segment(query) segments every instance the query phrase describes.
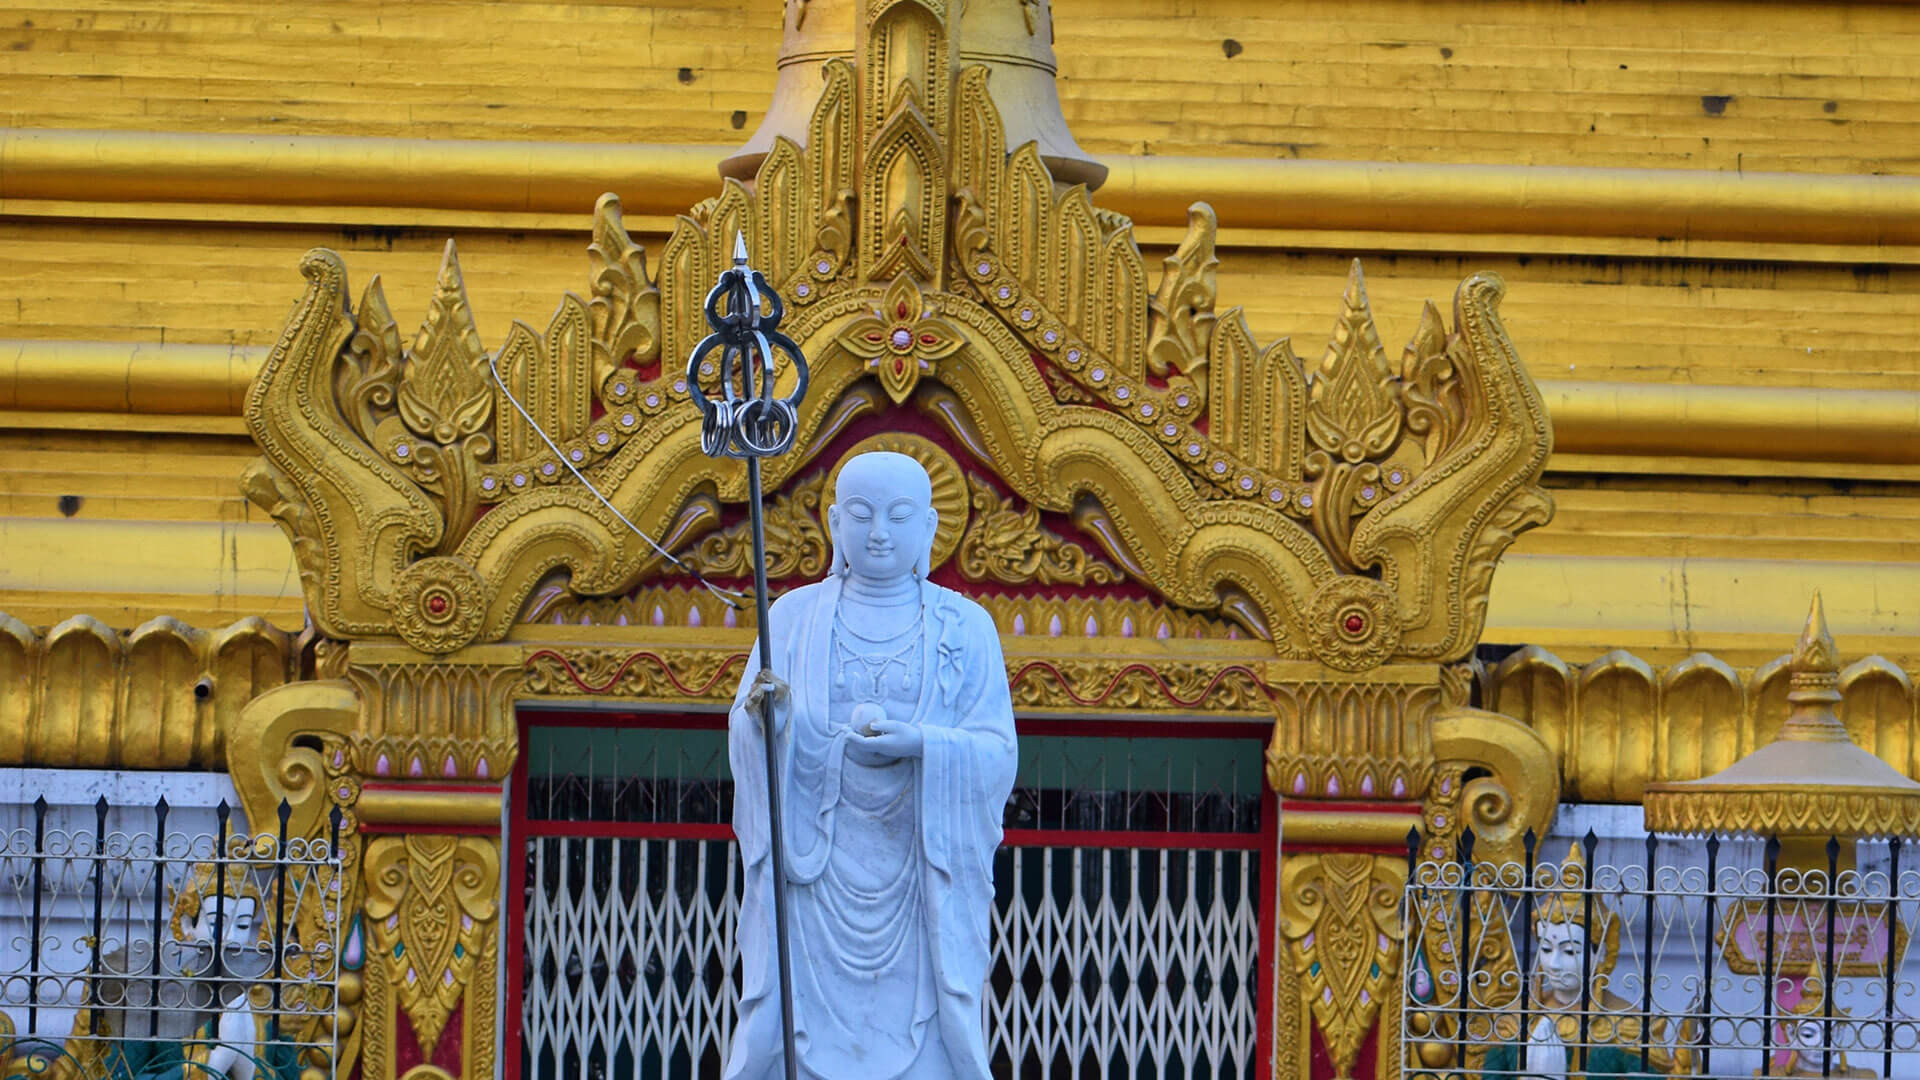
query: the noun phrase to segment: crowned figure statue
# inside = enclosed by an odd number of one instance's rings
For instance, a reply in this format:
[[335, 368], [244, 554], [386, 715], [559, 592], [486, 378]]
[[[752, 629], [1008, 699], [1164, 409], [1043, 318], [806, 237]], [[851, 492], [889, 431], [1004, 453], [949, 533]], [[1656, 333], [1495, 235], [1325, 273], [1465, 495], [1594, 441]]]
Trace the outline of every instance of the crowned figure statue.
[[[1010, 694], [996, 627], [978, 604], [927, 580], [937, 521], [928, 474], [911, 456], [879, 452], [857, 455], [841, 468], [827, 517], [835, 554], [829, 579], [786, 593], [770, 609], [775, 673], [750, 662], [730, 717], [730, 759], [735, 780], [733, 821], [747, 875], [738, 928], [744, 975], [740, 1011], [724, 1074], [730, 1080], [777, 1078], [784, 1068], [771, 874], [782, 871], [788, 881], [796, 1054], [799, 1075], [827, 1080], [984, 1080], [989, 1074], [981, 998], [989, 970], [994, 858], [1018, 757]], [[762, 705], [773, 705], [787, 866], [771, 865]]]
[[[1600, 894], [1581, 891], [1589, 882], [1583, 854], [1575, 842], [1559, 871], [1559, 880], [1579, 887], [1547, 895], [1534, 909], [1534, 939], [1525, 1034], [1521, 1033], [1522, 1013], [1501, 1013], [1494, 1025], [1497, 1042], [1488, 1051], [1482, 1065], [1483, 1077], [1561, 1080], [1584, 1076], [1688, 1075], [1694, 1070], [1696, 1026], [1692, 1021], [1681, 1024], [1678, 1044], [1669, 1043], [1670, 1024], [1663, 1018], [1654, 1018], [1651, 1032], [1645, 1032], [1639, 1007], [1609, 989], [1620, 948], [1621, 921]], [[1584, 1068], [1580, 1053], [1583, 1034], [1586, 1048]]]
[[43, 1066], [51, 1080], [289, 1080], [299, 1074], [290, 1048], [268, 1046], [270, 989], [262, 984], [272, 969], [271, 923], [266, 904], [248, 869], [230, 864], [223, 871], [206, 862], [195, 864], [171, 897], [160, 959], [161, 986], [157, 994], [147, 984], [151, 950], [116, 950], [103, 957], [101, 976], [89, 979], [88, 1005], [77, 1012], [64, 1056]]
[[[1777, 1009], [1772, 1045], [1774, 1060], [1770, 1069], [1756, 1070], [1755, 1076], [1794, 1077], [1869, 1078], [1878, 1076], [1874, 1069], [1849, 1066], [1846, 1054], [1838, 1050], [1827, 1053], [1827, 1019], [1824, 1007], [1825, 992], [1817, 968], [1814, 976], [1798, 981], [1799, 995], [1796, 1001]], [[1850, 1011], [1836, 1005], [1832, 1020], [1832, 1031], [1836, 1036], [1855, 1027]]]

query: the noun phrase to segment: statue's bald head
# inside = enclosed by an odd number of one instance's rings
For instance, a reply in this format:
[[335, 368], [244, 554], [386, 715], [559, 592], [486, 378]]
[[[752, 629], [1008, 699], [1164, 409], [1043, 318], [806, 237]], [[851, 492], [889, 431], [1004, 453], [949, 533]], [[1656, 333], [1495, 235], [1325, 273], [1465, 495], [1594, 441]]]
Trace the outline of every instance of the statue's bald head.
[[837, 505], [850, 493], [884, 492], [916, 498], [922, 507], [930, 507], [932, 496], [930, 476], [922, 465], [910, 455], [889, 451], [873, 451], [854, 456], [843, 465], [836, 479], [834, 498]]
[[937, 528], [937, 514], [932, 505], [931, 477], [915, 458], [894, 452], [877, 451], [860, 454], [847, 461], [838, 472], [828, 517], [833, 540], [835, 573], [849, 570], [863, 577], [883, 579], [917, 572], [922, 578], [929, 572], [932, 541]]

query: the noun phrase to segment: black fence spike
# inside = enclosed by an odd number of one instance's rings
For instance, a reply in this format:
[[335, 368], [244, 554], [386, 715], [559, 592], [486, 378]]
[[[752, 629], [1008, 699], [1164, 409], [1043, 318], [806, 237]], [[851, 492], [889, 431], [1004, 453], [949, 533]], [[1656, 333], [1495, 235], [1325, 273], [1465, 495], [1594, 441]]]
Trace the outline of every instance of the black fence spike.
[[[1883, 1077], [1893, 1077], [1895, 1027], [1895, 1011], [1891, 1005], [1895, 1000], [1900, 965], [1889, 957], [1884, 966], [1884, 1001], [1888, 1004], [1883, 1031]], [[1902, 839], [1897, 835], [1888, 838], [1889, 860], [1887, 899], [1890, 924], [1899, 918]]]
[[1650, 1073], [1652, 1043], [1646, 1034], [1652, 1031], [1653, 1019], [1654, 948], [1655, 936], [1653, 930], [1656, 907], [1656, 890], [1655, 885], [1658, 836], [1650, 831], [1645, 839], [1645, 854], [1641, 930], [1643, 945], [1641, 976], [1642, 999], [1641, 1006], [1640, 1072], [1645, 1075]]
[[154, 804], [155, 822], [153, 884], [150, 915], [153, 934], [150, 948], [149, 979], [148, 1038], [156, 1037], [160, 1009], [163, 938], [163, 902], [166, 886], [166, 828], [170, 807], [163, 793]]
[[1828, 869], [1825, 909], [1825, 958], [1821, 973], [1823, 981], [1822, 1052], [1822, 1077], [1831, 1076], [1833, 1061], [1836, 923], [1838, 894], [1838, 863], [1841, 847], [1837, 836], [1830, 836], [1826, 849]]
[[96, 827], [93, 851], [93, 864], [91, 878], [92, 908], [91, 931], [89, 947], [89, 979], [86, 999], [88, 1003], [88, 1035], [97, 1036], [100, 1031], [100, 1015], [102, 1003], [98, 997], [99, 980], [102, 971], [105, 876], [107, 866], [105, 857], [106, 831], [109, 805], [103, 793], [95, 804]]
[[1761, 1027], [1762, 1040], [1761, 1077], [1771, 1077], [1774, 1054], [1774, 1025], [1779, 1016], [1776, 953], [1776, 939], [1778, 907], [1780, 841], [1777, 835], [1770, 835], [1765, 842], [1765, 867], [1767, 890], [1765, 897], [1764, 960], [1760, 970], [1763, 999], [1761, 1005], [1763, 1020]]
[[[1578, 1074], [1585, 1075], [1589, 1070], [1589, 1043], [1593, 982], [1593, 948], [1581, 948], [1581, 993], [1579, 1001], [1579, 1043], [1576, 1058]], [[1594, 892], [1592, 885], [1594, 874], [1594, 855], [1598, 840], [1595, 831], [1590, 828], [1583, 839], [1584, 859], [1582, 870], [1582, 879], [1578, 884], [1582, 902], [1582, 927], [1593, 927]]]

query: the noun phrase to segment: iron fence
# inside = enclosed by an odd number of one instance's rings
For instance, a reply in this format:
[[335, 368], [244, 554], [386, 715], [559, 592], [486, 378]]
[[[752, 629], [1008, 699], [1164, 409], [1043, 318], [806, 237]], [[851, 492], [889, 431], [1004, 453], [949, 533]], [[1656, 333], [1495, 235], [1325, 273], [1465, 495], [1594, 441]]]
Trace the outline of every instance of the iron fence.
[[[1275, 811], [1245, 742], [1265, 737], [1257, 726], [1191, 725], [1187, 739], [1142, 736], [1120, 725], [1081, 735], [1088, 725], [1021, 724], [1020, 773], [1003, 815], [1005, 842], [996, 855], [991, 968], [982, 1006], [995, 1078], [1083, 1076], [1233, 1080], [1259, 1074], [1265, 973], [1261, 925], [1272, 894]], [[585, 726], [564, 714], [526, 726], [512, 829], [521, 862], [515, 900], [518, 1027], [509, 1050], [529, 1079], [717, 1076], [736, 1020], [739, 954], [735, 934], [742, 877], [728, 819], [733, 801], [723, 717], [648, 717], [655, 726]]]
[[249, 833], [224, 800], [214, 812], [214, 830], [182, 828], [164, 797], [150, 807], [114, 807], [102, 796], [92, 808], [92, 826], [67, 827], [42, 795], [19, 826], [0, 832], [0, 1072], [45, 1074], [58, 1080], [124, 1080], [201, 1075], [247, 1080], [296, 1080], [306, 1069], [332, 1075], [341, 911], [338, 810], [321, 840], [288, 835], [289, 805], [280, 804], [277, 831]]
[[1920, 912], [1920, 872], [1903, 866], [1901, 841], [1849, 845], [1774, 839], [1649, 837], [1614, 862], [1597, 858], [1600, 842], [1591, 830], [1581, 840], [1545, 849], [1527, 834], [1519, 861], [1475, 861], [1470, 833], [1451, 860], [1420, 859], [1434, 849], [1412, 836], [1403, 912], [1408, 941], [1402, 1019], [1406, 1055], [1402, 1075], [1414, 1079], [1573, 1076], [1856, 1077], [1920, 1075], [1920, 1018], [1909, 960], [1911, 930]]

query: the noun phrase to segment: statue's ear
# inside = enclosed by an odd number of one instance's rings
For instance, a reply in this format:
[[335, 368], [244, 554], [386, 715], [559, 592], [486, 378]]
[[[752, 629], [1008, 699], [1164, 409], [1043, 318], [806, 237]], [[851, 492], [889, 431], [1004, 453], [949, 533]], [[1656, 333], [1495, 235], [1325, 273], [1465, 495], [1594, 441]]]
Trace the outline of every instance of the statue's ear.
[[932, 548], [938, 531], [939, 519], [937, 507], [929, 507], [927, 519], [927, 544], [917, 560], [915, 568], [916, 576], [924, 580], [930, 576]]
[[846, 574], [848, 568], [839, 537], [840, 508], [836, 504], [828, 506], [827, 517], [831, 553], [829, 574], [835, 576]]

